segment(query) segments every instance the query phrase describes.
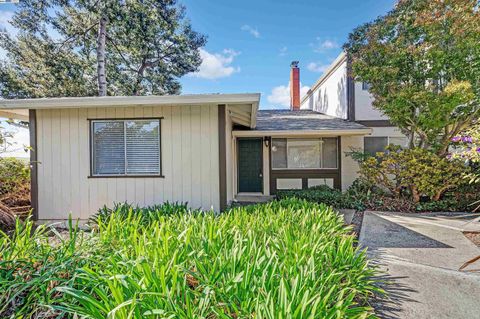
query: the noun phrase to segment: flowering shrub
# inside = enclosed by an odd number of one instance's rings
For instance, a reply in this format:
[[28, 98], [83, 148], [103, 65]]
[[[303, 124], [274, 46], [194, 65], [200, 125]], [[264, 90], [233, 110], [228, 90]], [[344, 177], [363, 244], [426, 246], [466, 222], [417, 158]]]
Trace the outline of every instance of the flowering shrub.
[[412, 197], [413, 202], [418, 203], [422, 197], [426, 197], [432, 201], [438, 201], [446, 191], [453, 189], [465, 183], [464, 176], [470, 172], [469, 168], [457, 160], [443, 158], [432, 152], [420, 148], [408, 149], [402, 149], [396, 146], [388, 146], [385, 152], [379, 152], [376, 157], [370, 157], [360, 163], [360, 176], [372, 185], [376, 185], [385, 189], [398, 198], [402, 196]]
[[470, 183], [480, 183], [480, 124], [469, 129], [462, 134], [454, 137], [451, 140], [453, 148], [453, 152], [449, 154], [449, 158], [457, 159], [461, 160], [465, 162], [465, 164], [469, 165], [475, 170], [470, 174], [468, 175]]

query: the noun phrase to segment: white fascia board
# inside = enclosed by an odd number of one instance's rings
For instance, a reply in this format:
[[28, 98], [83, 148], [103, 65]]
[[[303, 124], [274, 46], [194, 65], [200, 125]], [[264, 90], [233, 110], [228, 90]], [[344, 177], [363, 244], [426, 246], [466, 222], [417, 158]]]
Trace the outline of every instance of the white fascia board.
[[258, 105], [260, 98], [260, 93], [246, 93], [244, 94], [210, 94], [188, 95], [145, 96], [118, 96], [96, 97], [76, 97], [54, 98], [24, 99], [0, 99], [0, 109], [45, 109], [68, 108], [110, 107], [125, 107], [139, 105], [146, 105], [150, 106], [159, 105], [191, 105], [226, 104], [233, 106], [236, 104], [247, 104]]
[[233, 131], [233, 136], [238, 137], [252, 137], [265, 136], [288, 137], [319, 136], [363, 136], [368, 135], [372, 133], [372, 128], [366, 128], [364, 129], [338, 130], [309, 130], [275, 131], [267, 131], [269, 130], [261, 131], [247, 131]]

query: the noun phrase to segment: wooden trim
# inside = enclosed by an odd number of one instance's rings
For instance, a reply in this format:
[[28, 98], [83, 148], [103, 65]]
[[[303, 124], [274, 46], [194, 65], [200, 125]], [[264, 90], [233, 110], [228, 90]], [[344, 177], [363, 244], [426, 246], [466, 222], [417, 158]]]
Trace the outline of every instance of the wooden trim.
[[33, 216], [33, 220], [37, 221], [39, 217], [38, 206], [38, 167], [37, 144], [37, 121], [36, 110], [29, 110], [29, 123], [30, 145], [30, 165], [31, 173], [30, 171], [31, 181], [30, 192], [32, 212]]
[[[87, 119], [89, 128], [89, 159], [90, 165], [88, 178], [166, 178], [163, 174], [162, 159], [163, 155], [162, 148], [162, 121], [165, 117], [138, 117], [134, 118], [91, 118]], [[135, 120], [158, 120], [159, 124], [159, 150], [160, 154], [159, 159], [159, 174], [144, 174], [146, 175], [139, 174], [97, 175], [93, 175], [93, 165], [94, 167], [93, 158], [93, 122], [100, 121], [133, 121]]]
[[347, 94], [347, 117], [349, 121], [354, 121], [355, 119], [355, 82], [353, 74], [352, 65], [352, 60], [350, 54], [347, 54], [347, 88], [346, 86]]
[[355, 122], [358, 123], [368, 127], [396, 127], [388, 120], [360, 120]]
[[218, 105], [218, 130], [219, 152], [219, 187], [220, 211], [224, 211], [227, 206], [227, 180], [226, 173], [227, 169], [226, 150], [226, 105]]

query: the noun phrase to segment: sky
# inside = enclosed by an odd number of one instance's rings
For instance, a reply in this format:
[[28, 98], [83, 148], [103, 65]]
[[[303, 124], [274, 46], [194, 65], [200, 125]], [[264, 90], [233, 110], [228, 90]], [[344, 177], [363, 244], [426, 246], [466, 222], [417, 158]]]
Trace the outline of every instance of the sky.
[[[181, 4], [185, 5], [187, 18], [191, 21], [194, 30], [208, 36], [208, 42], [200, 52], [203, 61], [198, 72], [184, 76], [181, 80], [183, 94], [210, 93], [261, 93], [260, 109], [289, 108], [289, 74], [291, 61], [299, 61], [301, 72], [301, 90], [304, 94], [316, 81], [330, 64], [338, 55], [350, 32], [356, 27], [386, 13], [393, 8], [395, 0], [293, 0], [289, 1], [255, 0], [232, 1], [228, 0], [179, 0]], [[15, 9], [15, 5], [0, 3], [0, 28], [12, 31], [8, 23]]]

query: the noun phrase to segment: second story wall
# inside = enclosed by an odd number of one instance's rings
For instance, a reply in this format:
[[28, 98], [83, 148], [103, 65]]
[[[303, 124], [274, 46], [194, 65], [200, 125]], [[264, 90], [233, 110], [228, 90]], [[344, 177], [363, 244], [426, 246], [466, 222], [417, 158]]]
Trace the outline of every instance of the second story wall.
[[344, 119], [347, 119], [348, 115], [347, 86], [347, 58], [346, 54], [342, 53], [325, 72], [311, 89], [307, 95], [307, 97], [302, 100], [301, 109], [308, 109], [323, 113], [332, 116]]
[[374, 108], [372, 104], [373, 98], [372, 96], [364, 86], [362, 82], [355, 82], [355, 121], [385, 120], [389, 119], [378, 110]]

